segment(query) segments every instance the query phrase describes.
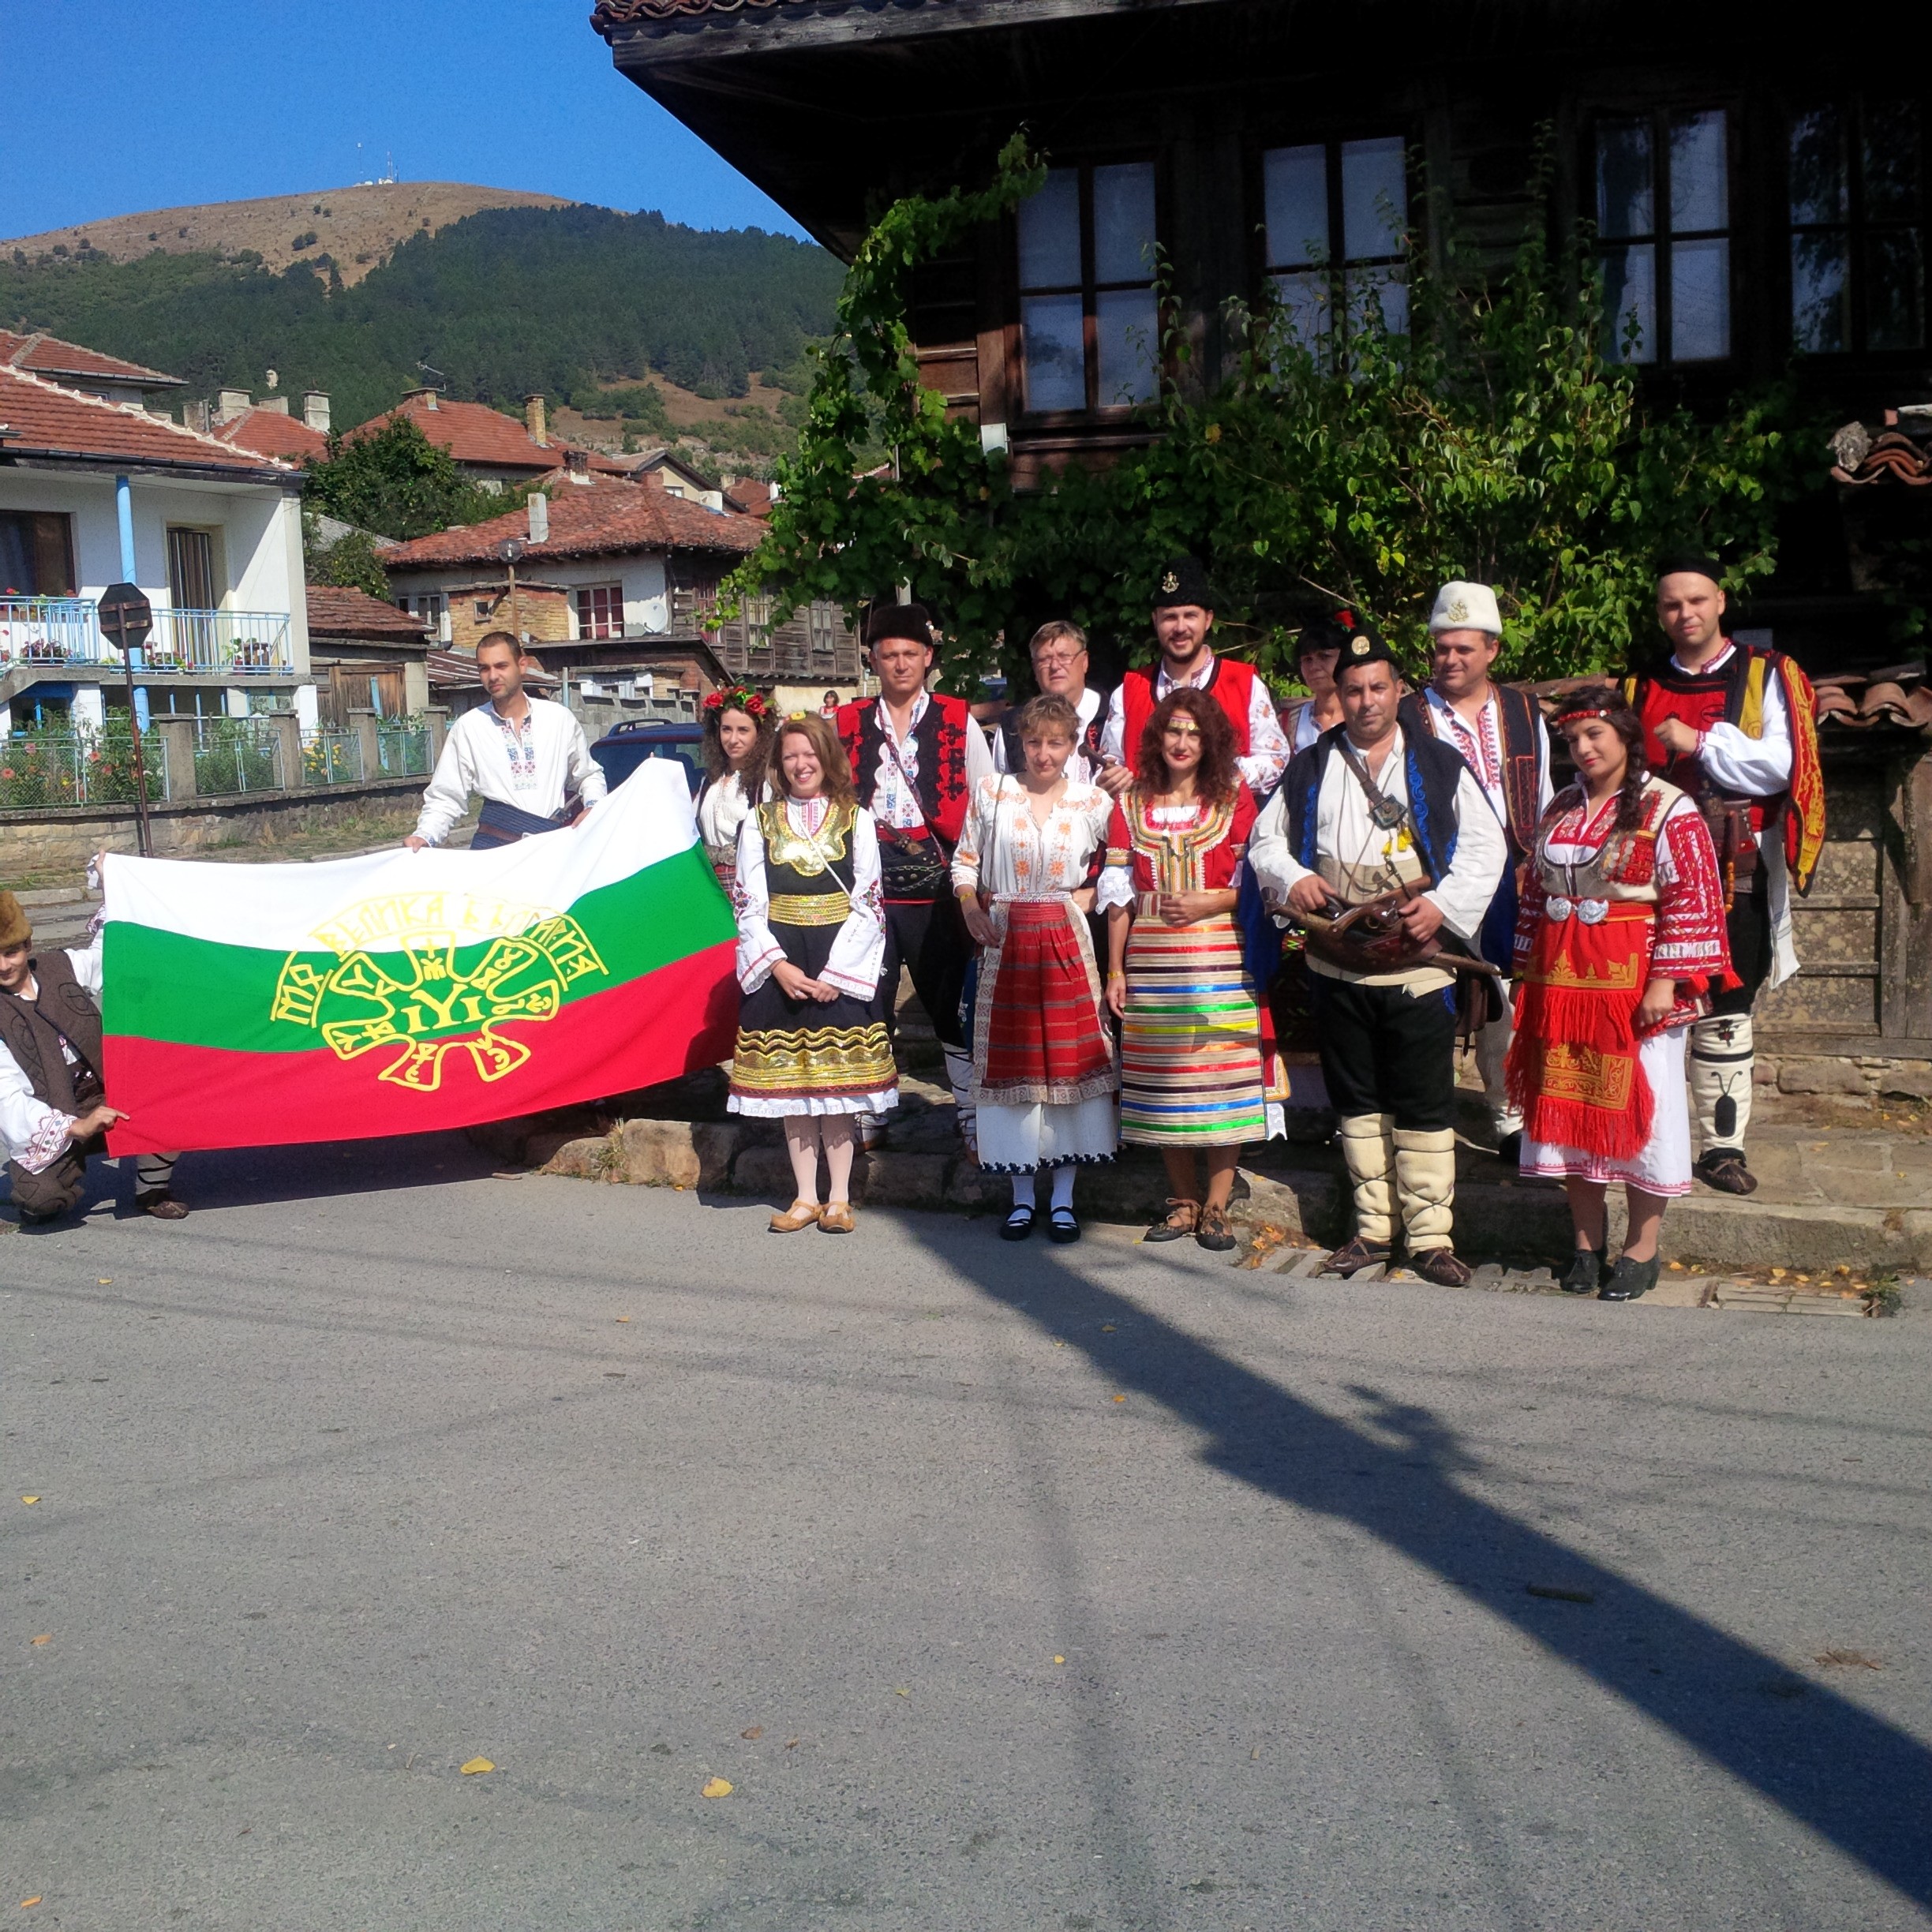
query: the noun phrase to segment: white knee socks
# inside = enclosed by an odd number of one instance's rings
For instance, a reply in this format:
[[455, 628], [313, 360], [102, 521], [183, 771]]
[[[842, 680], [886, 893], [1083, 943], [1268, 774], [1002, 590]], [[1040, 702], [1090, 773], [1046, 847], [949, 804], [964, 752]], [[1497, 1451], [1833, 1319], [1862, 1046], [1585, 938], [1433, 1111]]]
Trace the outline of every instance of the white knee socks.
[[1703, 1154], [1720, 1148], [1743, 1151], [1751, 1110], [1754, 1056], [1752, 1019], [1748, 1016], [1707, 1016], [1693, 1023], [1690, 1035], [1689, 1082]]

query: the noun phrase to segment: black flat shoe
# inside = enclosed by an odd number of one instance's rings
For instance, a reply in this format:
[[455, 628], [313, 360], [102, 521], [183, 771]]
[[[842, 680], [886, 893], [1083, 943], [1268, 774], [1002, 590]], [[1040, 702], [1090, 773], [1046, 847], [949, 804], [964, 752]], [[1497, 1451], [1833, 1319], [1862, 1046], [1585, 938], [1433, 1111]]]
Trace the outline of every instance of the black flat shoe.
[[1717, 1190], [1742, 1196], [1754, 1193], [1759, 1183], [1747, 1168], [1741, 1149], [1715, 1149], [1706, 1153], [1694, 1165], [1693, 1172], [1695, 1178]]
[[1002, 1240], [1017, 1242], [1028, 1239], [1038, 1215], [1036, 1208], [1032, 1206], [1014, 1207], [999, 1230]]
[[1048, 1232], [1050, 1241], [1057, 1245], [1068, 1245], [1078, 1241], [1081, 1237], [1081, 1230], [1077, 1219], [1070, 1208], [1055, 1208], [1050, 1213]]
[[1520, 1164], [1523, 1135], [1519, 1130], [1505, 1134], [1499, 1140], [1496, 1151], [1497, 1159], [1511, 1168], [1518, 1168]]
[[1576, 1296], [1594, 1295], [1603, 1285], [1604, 1271], [1607, 1265], [1607, 1249], [1594, 1249], [1586, 1248], [1575, 1250], [1571, 1266], [1559, 1283], [1561, 1293]]
[[1639, 1298], [1657, 1283], [1662, 1266], [1661, 1256], [1640, 1261], [1619, 1256], [1607, 1282], [1598, 1290], [1597, 1298], [1608, 1301], [1625, 1302]]

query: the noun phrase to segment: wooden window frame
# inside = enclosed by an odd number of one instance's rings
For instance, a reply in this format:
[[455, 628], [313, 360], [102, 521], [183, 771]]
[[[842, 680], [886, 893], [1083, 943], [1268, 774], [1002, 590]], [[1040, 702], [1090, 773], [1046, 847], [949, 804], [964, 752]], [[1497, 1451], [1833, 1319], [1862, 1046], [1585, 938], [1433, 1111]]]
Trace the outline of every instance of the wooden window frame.
[[[573, 586], [573, 605], [578, 639], [596, 641], [623, 638], [626, 627], [623, 584], [620, 582]], [[594, 615], [598, 599], [603, 599], [605, 613], [601, 620]], [[609, 629], [614, 611], [616, 630]]]
[[[1155, 294], [1156, 339], [1153, 346], [1153, 370], [1157, 385], [1168, 374], [1159, 338], [1166, 320], [1155, 272], [1142, 280], [1098, 282], [1095, 273], [1094, 170], [1118, 165], [1141, 165], [1150, 168], [1154, 193], [1154, 237], [1156, 247], [1166, 247], [1167, 199], [1159, 152], [1140, 147], [1132, 150], [1070, 155], [1058, 160], [1056, 167], [1077, 170], [1081, 279], [1080, 284], [1026, 286], [1020, 282], [1018, 212], [1006, 219], [1005, 256], [1010, 277], [1011, 351], [1006, 360], [1009, 406], [1027, 430], [1035, 432], [1120, 425], [1149, 403], [1100, 404], [1099, 348], [1097, 298], [1103, 294], [1150, 290]], [[1076, 294], [1081, 297], [1083, 360], [1087, 403], [1080, 409], [1040, 410], [1031, 407], [1023, 305], [1028, 296]]]

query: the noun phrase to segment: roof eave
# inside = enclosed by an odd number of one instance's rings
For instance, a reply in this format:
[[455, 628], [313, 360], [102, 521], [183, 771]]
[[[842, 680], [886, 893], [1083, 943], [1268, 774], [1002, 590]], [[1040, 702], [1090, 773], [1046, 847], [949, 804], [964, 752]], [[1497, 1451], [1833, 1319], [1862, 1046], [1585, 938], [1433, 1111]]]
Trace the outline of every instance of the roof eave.
[[9, 440], [0, 440], [0, 466], [58, 470], [78, 470], [92, 474], [104, 470], [122, 475], [275, 485], [286, 493], [300, 493], [305, 479], [302, 473], [283, 467], [203, 463], [18, 445]]

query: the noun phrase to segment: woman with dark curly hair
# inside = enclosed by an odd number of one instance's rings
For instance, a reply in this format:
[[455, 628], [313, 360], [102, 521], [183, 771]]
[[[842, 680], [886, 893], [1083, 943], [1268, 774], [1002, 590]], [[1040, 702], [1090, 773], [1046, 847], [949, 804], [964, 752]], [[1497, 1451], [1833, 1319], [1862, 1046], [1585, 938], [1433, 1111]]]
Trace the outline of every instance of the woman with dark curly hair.
[[[1574, 691], [1559, 704], [1554, 724], [1571, 747], [1579, 781], [1557, 795], [1541, 819], [1532, 849], [1516, 933], [1515, 1030], [1507, 1064], [1510, 1097], [1526, 1114], [1521, 1171], [1565, 1181], [1576, 1244], [1563, 1291], [1619, 1301], [1641, 1297], [1658, 1279], [1661, 1222], [1668, 1197], [1689, 1193], [1693, 1182], [1683, 1059], [1687, 1027], [1709, 1005], [1708, 995], [1732, 983], [1721, 878], [1709, 831], [1694, 800], [1644, 769], [1642, 723], [1614, 687], [1602, 686]], [[1620, 1257], [1607, 1275], [1606, 1193], [1611, 1182], [1623, 1183], [1629, 1222]]]
[[702, 717], [703, 750], [707, 775], [697, 806], [700, 837], [715, 871], [728, 893], [735, 869], [739, 828], [750, 811], [770, 794], [764, 777], [771, 761], [775, 706], [769, 694], [742, 684], [711, 693], [705, 701]]
[[[1193, 1235], [1202, 1247], [1222, 1252], [1235, 1246], [1226, 1217], [1241, 1144], [1269, 1136], [1274, 1084], [1271, 1030], [1244, 964], [1240, 934], [1233, 917], [1240, 867], [1256, 809], [1237, 767], [1235, 733], [1223, 710], [1211, 695], [1186, 687], [1171, 691], [1152, 711], [1139, 751], [1137, 781], [1115, 804], [1098, 901], [1108, 910], [1107, 1005], [1121, 1020], [1121, 1139], [1161, 1149], [1172, 1191], [1168, 1211], [1144, 1238], [1163, 1242]], [[1196, 1162], [1204, 1152], [1209, 1175], [1204, 1196]]]

